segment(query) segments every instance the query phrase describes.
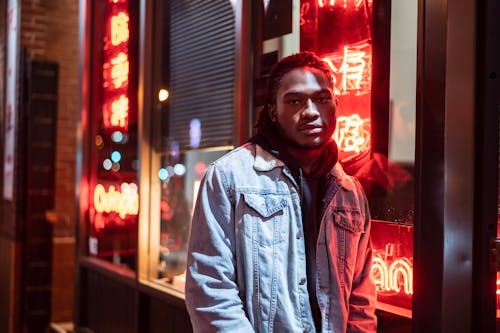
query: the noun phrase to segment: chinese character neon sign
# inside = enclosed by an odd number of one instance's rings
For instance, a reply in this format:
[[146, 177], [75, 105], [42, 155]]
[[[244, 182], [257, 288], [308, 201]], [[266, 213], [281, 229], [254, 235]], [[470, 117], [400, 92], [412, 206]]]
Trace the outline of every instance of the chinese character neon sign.
[[358, 114], [353, 114], [349, 116], [339, 116], [337, 119], [337, 125], [333, 137], [341, 151], [357, 153], [367, 151], [370, 147], [370, 119], [366, 118], [362, 119]]
[[111, 77], [113, 84], [114, 88], [118, 88], [122, 87], [122, 85], [128, 81], [129, 69], [129, 63], [128, 58], [126, 54], [121, 51], [117, 56], [111, 59]]
[[371, 86], [371, 48], [368, 42], [363, 42], [344, 46], [341, 53], [337, 52], [324, 56], [323, 61], [328, 65], [332, 72], [332, 76], [335, 86], [335, 94], [340, 95], [344, 95], [350, 93], [361, 94], [370, 92]]
[[107, 17], [108, 26], [105, 30], [106, 35], [105, 39], [103, 71], [103, 84], [104, 100], [102, 108], [103, 112], [103, 121], [105, 128], [115, 130], [128, 131], [128, 126], [130, 113], [129, 92], [128, 90], [129, 86], [130, 70], [129, 49], [130, 33], [129, 24], [130, 19], [128, 9], [121, 8], [122, 5], [127, 5], [127, 1], [116, 1], [112, 0], [110, 6], [110, 11]]
[[137, 215], [139, 207], [139, 200], [137, 188], [137, 185], [133, 183], [122, 183], [120, 187], [121, 191], [117, 191], [113, 185], [110, 185], [107, 192], [105, 188], [101, 183], [95, 186], [93, 199], [94, 205], [96, 212], [101, 213], [109, 213], [113, 212], [118, 214], [123, 220], [128, 215]]
[[105, 127], [120, 128], [127, 128], [128, 126], [129, 99], [123, 94], [117, 98], [112, 101], [111, 104], [103, 104], [103, 122]]
[[128, 112], [129, 104], [128, 99], [125, 95], [121, 95], [118, 99], [113, 101], [111, 105], [111, 122], [110, 120], [111, 125], [121, 127], [127, 127]]
[[111, 42], [114, 47], [129, 40], [129, 27], [128, 29], [129, 16], [123, 11], [111, 17]]

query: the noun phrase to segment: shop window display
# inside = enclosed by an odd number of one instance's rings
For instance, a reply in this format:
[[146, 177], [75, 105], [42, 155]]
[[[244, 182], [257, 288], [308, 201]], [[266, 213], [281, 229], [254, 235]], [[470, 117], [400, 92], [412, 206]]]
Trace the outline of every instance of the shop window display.
[[148, 233], [147, 256], [140, 257], [146, 264], [146, 280], [155, 286], [179, 297], [183, 297], [187, 255], [187, 247], [192, 214], [200, 182], [208, 165], [232, 149], [232, 133], [234, 122], [234, 13], [230, 2], [219, 0], [208, 2], [154, 1], [154, 14], [152, 54], [152, 67], [153, 107], [148, 116], [151, 120], [151, 155], [149, 169], [150, 197], [148, 219], [139, 223], [147, 225]]
[[[416, 34], [416, 2], [409, 4], [392, 3], [392, 8], [381, 8], [382, 4], [376, 0], [347, 0], [341, 1], [301, 0], [300, 5], [300, 49], [316, 52], [330, 67], [339, 104], [336, 130], [333, 136], [339, 147], [339, 160], [349, 174], [356, 176], [362, 184], [367, 195], [372, 216], [372, 240], [374, 253], [372, 271], [378, 293], [378, 308], [405, 317], [412, 317], [411, 307], [413, 290], [413, 194], [415, 134]], [[379, 22], [374, 22], [373, 11], [391, 13]], [[391, 34], [381, 36], [376, 24], [390, 26]]]
[[137, 228], [139, 208], [139, 200], [137, 176], [138, 165], [137, 124], [137, 74], [137, 36], [136, 17], [138, 9], [127, 0], [98, 2], [94, 4], [94, 35], [93, 55], [91, 119], [90, 132], [93, 139], [90, 150], [89, 181], [90, 186], [88, 215], [89, 219], [88, 238], [88, 254], [132, 270], [136, 267]]

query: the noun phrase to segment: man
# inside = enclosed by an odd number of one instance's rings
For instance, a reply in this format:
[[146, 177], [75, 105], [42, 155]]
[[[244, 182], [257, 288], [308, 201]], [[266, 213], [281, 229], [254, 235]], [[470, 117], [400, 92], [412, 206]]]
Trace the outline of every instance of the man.
[[311, 52], [303, 52], [282, 59], [271, 70], [268, 89], [269, 101], [259, 118], [257, 135], [246, 144], [234, 150], [209, 166], [201, 185], [193, 218], [188, 254], [188, 265], [186, 281], [186, 303], [195, 332], [372, 332], [376, 331], [375, 302], [375, 287], [370, 278], [371, 259], [369, 210], [365, 195], [358, 181], [344, 173], [337, 160], [337, 147], [332, 137], [336, 122], [336, 102], [334, 98], [332, 78], [326, 65]]

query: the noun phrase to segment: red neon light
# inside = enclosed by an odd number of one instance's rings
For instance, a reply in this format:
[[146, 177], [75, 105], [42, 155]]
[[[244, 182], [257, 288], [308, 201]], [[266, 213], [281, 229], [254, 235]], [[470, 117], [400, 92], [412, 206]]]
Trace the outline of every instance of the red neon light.
[[373, 255], [371, 273], [378, 291], [383, 292], [392, 292], [403, 293], [407, 295], [413, 295], [413, 270], [411, 261], [407, 258], [396, 259], [390, 264], [383, 259], [378, 253]]
[[128, 122], [128, 118], [129, 100], [125, 95], [121, 95], [118, 99], [112, 102], [111, 107], [111, 125], [124, 128], [127, 128]]
[[348, 3], [351, 3], [354, 8], [358, 9], [362, 4], [364, 0], [350, 0], [352, 1], [345, 0], [341, 1], [331, 0], [328, 1], [324, 0], [318, 0], [318, 5], [321, 9], [322, 8], [328, 5], [329, 7], [333, 7], [337, 5], [342, 5], [344, 9], [348, 7]]
[[129, 15], [125, 12], [122, 11], [115, 15], [111, 17], [111, 42], [114, 47], [129, 40], [129, 29], [128, 25], [129, 19]]
[[103, 72], [104, 103], [102, 107], [103, 117], [103, 123], [105, 127], [127, 131], [128, 127], [130, 108], [128, 90], [126, 89], [129, 85], [130, 65], [128, 45], [130, 37], [129, 22], [130, 19], [129, 14], [126, 10], [117, 10], [118, 6], [127, 1], [119, 0], [111, 0], [110, 2], [113, 9], [109, 9], [115, 15], [107, 14], [110, 22], [106, 40], [110, 40], [111, 42], [104, 55]]
[[323, 60], [330, 68], [333, 74], [332, 75], [335, 86], [335, 94], [342, 95], [349, 93], [354, 93], [358, 94], [367, 93], [370, 91], [371, 83], [370, 73], [371, 67], [371, 46], [366, 42], [344, 46], [341, 55], [337, 52], [324, 57]]
[[139, 207], [139, 198], [136, 183], [122, 183], [120, 187], [121, 192], [116, 190], [113, 185], [109, 186], [108, 192], [102, 184], [97, 184], [94, 190], [94, 206], [96, 211], [100, 213], [105, 213], [116, 212], [123, 220], [128, 215], [137, 215]]
[[310, 8], [310, 4], [307, 2], [306, 2], [302, 4], [300, 11], [300, 25], [302, 26], [307, 23], [307, 20], [303, 17], [305, 17], [308, 15]]
[[353, 114], [349, 116], [339, 116], [337, 119], [337, 125], [333, 137], [341, 151], [357, 153], [367, 151], [370, 147], [370, 119], [366, 118], [362, 119], [358, 114]]
[[112, 128], [121, 129], [125, 131], [128, 129], [128, 119], [129, 103], [129, 99], [123, 94], [118, 97], [110, 103], [105, 103], [103, 106], [103, 123], [106, 128]]
[[129, 63], [127, 54], [120, 52], [117, 56], [111, 59], [111, 77], [114, 87], [115, 88], [119, 88], [123, 86], [128, 80], [129, 70]]

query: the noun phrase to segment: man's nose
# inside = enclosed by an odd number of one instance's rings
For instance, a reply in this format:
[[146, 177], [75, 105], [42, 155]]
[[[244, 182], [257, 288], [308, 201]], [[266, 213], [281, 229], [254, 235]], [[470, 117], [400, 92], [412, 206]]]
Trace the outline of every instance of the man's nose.
[[315, 117], [319, 116], [319, 111], [316, 105], [312, 100], [311, 98], [308, 98], [305, 106], [302, 112], [302, 116], [305, 117]]

